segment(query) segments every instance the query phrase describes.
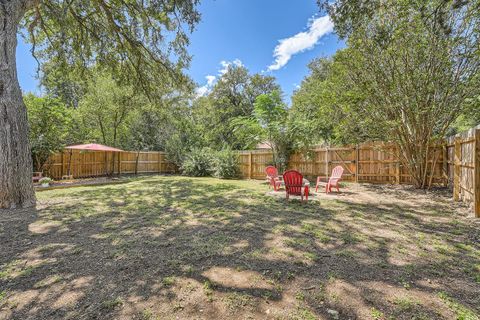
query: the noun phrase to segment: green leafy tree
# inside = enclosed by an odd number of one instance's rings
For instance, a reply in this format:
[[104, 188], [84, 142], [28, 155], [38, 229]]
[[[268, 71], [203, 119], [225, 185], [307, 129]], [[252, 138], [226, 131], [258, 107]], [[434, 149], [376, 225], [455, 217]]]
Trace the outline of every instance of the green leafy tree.
[[285, 169], [290, 155], [293, 150], [293, 136], [296, 130], [291, 130], [288, 108], [282, 99], [280, 91], [276, 90], [269, 94], [264, 94], [257, 96], [254, 106], [254, 111], [251, 117], [240, 117], [235, 120], [235, 124], [242, 128], [243, 134], [256, 143], [261, 142], [266, 142], [272, 150], [273, 156], [273, 164], [281, 170]]
[[192, 110], [188, 104], [188, 94], [170, 98], [162, 102], [149, 103], [134, 110], [128, 120], [127, 126], [128, 130], [127, 149], [142, 150], [146, 149], [151, 150], [166, 151], [169, 160], [180, 166], [185, 158], [185, 155], [194, 148], [200, 148], [205, 145], [200, 132], [195, 129], [195, 125], [192, 116]]
[[30, 131], [30, 140], [33, 160], [36, 171], [44, 171], [48, 159], [52, 154], [62, 150], [71, 137], [73, 126], [73, 118], [72, 111], [68, 108], [58, 99], [52, 98], [47, 96], [43, 97], [39, 97], [30, 93], [24, 96], [24, 100], [27, 107]]
[[361, 28], [372, 21], [379, 18], [378, 14], [382, 14], [393, 5], [397, 5], [406, 9], [410, 8], [416, 11], [421, 11], [423, 17], [434, 23], [444, 33], [448, 34], [453, 30], [450, 19], [452, 14], [456, 14], [463, 11], [469, 15], [474, 14], [478, 11], [479, 4], [478, 0], [408, 0], [404, 1], [384, 0], [339, 0], [335, 1], [323, 0], [316, 0], [321, 9], [327, 12], [335, 24], [335, 32], [342, 38], [347, 38]]
[[248, 140], [246, 136], [241, 136], [236, 133], [240, 129], [237, 122], [232, 121], [238, 117], [247, 117], [251, 116], [254, 109], [255, 98], [262, 94], [267, 94], [280, 89], [274, 77], [255, 74], [251, 76], [245, 67], [236, 65], [230, 65], [227, 69], [226, 73], [217, 81], [212, 90], [206, 97], [201, 97], [195, 101], [193, 106], [194, 116], [199, 133], [203, 136], [207, 144], [217, 149], [221, 149], [225, 146], [235, 149], [241, 149], [252, 146], [252, 141]]
[[327, 90], [328, 86], [328, 78], [331, 74], [330, 70], [333, 62], [331, 59], [322, 58], [313, 60], [309, 65], [310, 73], [302, 82], [301, 86], [294, 94], [292, 98], [292, 104], [291, 115], [297, 130], [303, 131], [298, 136], [297, 146], [301, 149], [307, 149], [313, 144], [319, 144], [323, 142], [329, 142], [334, 139], [335, 120], [334, 113], [334, 109], [330, 107], [332, 102], [330, 92]]
[[59, 60], [57, 56], [50, 56], [48, 61], [44, 61], [41, 67], [41, 72], [40, 83], [43, 89], [44, 88], [48, 95], [59, 99], [70, 108], [78, 108], [79, 101], [85, 93], [88, 81], [93, 77], [87, 72], [91, 69], [85, 70], [80, 75], [78, 70], [69, 66], [58, 67], [58, 64], [62, 62], [57, 60]]
[[439, 157], [432, 146], [438, 144], [451, 124], [464, 109], [467, 100], [478, 95], [478, 87], [475, 80], [480, 70], [480, 60], [478, 31], [480, 27], [480, 15], [478, 9], [479, 1], [467, 1], [460, 5], [453, 1], [434, 0], [428, 1], [362, 1], [358, 0], [349, 2], [344, 0], [328, 5], [338, 33], [347, 37], [348, 49], [337, 58], [341, 68], [337, 69], [334, 75], [337, 79], [334, 92], [340, 96], [339, 101], [348, 101], [350, 96], [357, 100], [352, 103], [340, 105], [344, 114], [354, 115], [350, 123], [360, 122], [364, 136], [381, 137], [398, 143], [401, 149], [400, 160], [411, 175], [416, 186], [422, 188], [429, 186], [432, 180], [430, 159]]
[[[464, 109], [462, 113], [458, 117], [453, 124], [449, 129], [447, 133], [448, 136], [456, 134], [467, 130], [471, 128], [480, 124], [480, 93], [479, 95], [466, 99]], [[480, 86], [480, 77], [478, 77], [477, 82], [477, 86]]]
[[125, 125], [127, 118], [134, 108], [140, 104], [145, 103], [142, 99], [142, 95], [134, 95], [133, 89], [129, 86], [120, 86], [107, 74], [98, 72], [88, 84], [86, 93], [79, 102], [79, 112], [82, 118], [83, 125], [89, 133], [88, 139], [99, 141], [104, 144], [116, 147], [120, 146], [120, 139], [124, 136], [127, 129]]
[[199, 0], [146, 1], [127, 1], [121, 0], [114, 3], [102, 0], [86, 1], [82, 0], [64, 1], [2, 0], [0, 8], [0, 18], [3, 26], [0, 31], [0, 66], [2, 70], [0, 77], [0, 152], [3, 158], [0, 164], [0, 208], [30, 207], [36, 203], [31, 179], [32, 163], [28, 134], [27, 113], [18, 81], [16, 67], [16, 55], [17, 33], [20, 28], [33, 45], [34, 55], [41, 60], [54, 56], [58, 57], [58, 67], [74, 67], [80, 70], [96, 64], [107, 69], [118, 77], [118, 81], [129, 83], [149, 95], [159, 83], [184, 82], [182, 71], [189, 63], [187, 51], [188, 40], [186, 28], [191, 31], [199, 20], [201, 15], [195, 10]]
[[365, 94], [359, 86], [345, 80], [350, 72], [349, 63], [355, 59], [355, 54], [351, 48], [340, 50], [330, 59], [316, 59], [310, 65], [311, 72], [302, 83], [300, 89], [296, 91], [292, 99], [293, 103], [292, 110], [293, 119], [299, 131], [303, 131], [298, 137], [297, 144], [299, 149], [308, 150], [312, 144], [324, 143], [329, 144], [352, 144], [372, 140], [378, 140], [389, 139], [385, 136], [384, 127], [370, 117], [361, 113], [357, 106], [365, 104]]

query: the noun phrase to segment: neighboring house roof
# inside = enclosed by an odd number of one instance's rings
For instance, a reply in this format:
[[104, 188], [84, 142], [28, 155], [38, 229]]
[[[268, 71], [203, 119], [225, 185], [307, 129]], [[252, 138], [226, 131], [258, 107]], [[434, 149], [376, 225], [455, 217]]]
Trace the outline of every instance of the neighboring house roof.
[[268, 142], [262, 142], [257, 144], [255, 149], [271, 149], [271, 144]]

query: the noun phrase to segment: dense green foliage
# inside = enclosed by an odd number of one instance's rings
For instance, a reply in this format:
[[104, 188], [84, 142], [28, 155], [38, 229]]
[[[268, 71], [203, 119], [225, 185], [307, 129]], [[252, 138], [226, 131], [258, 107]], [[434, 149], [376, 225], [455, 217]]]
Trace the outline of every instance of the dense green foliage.
[[91, 81], [86, 88], [86, 93], [80, 100], [78, 110], [82, 119], [85, 130], [88, 134], [86, 137], [91, 137], [99, 141], [103, 144], [117, 147], [120, 136], [125, 133], [125, 123], [129, 115], [135, 107], [144, 103], [139, 95], [134, 95], [131, 87], [117, 85], [112, 78], [107, 75], [101, 74], [95, 74]]
[[178, 96], [184, 99], [193, 89], [192, 81], [183, 73], [191, 60], [186, 49], [189, 41], [187, 35], [201, 19], [196, 7], [198, 0], [175, 0], [173, 1], [129, 2], [119, 1], [112, 5], [103, 1], [54, 2], [50, 1], [32, 2], [22, 21], [24, 37], [33, 44], [33, 54], [39, 60], [41, 69], [41, 83], [49, 96], [55, 97], [71, 108], [77, 124], [77, 131], [81, 132], [75, 142], [97, 142], [128, 149], [145, 149], [164, 150], [168, 143], [163, 135], [174, 135], [168, 114], [180, 104]]
[[213, 164], [213, 176], [218, 178], [227, 179], [238, 178], [240, 175], [238, 154], [234, 153], [231, 149], [224, 149], [216, 152]]
[[213, 164], [214, 160], [213, 151], [209, 148], [203, 148], [201, 149], [193, 149], [186, 154], [184, 159], [182, 165], [181, 169], [184, 175], [191, 176], [200, 177], [211, 176], [213, 172]]
[[211, 149], [211, 148], [206, 147], [204, 148], [195, 148], [185, 154], [182, 162], [181, 169], [184, 175], [198, 177], [214, 176], [218, 178], [227, 179], [238, 178], [240, 174], [238, 163], [238, 154], [234, 153], [231, 149], [225, 149], [217, 151]]
[[49, 97], [37, 97], [32, 94], [28, 94], [23, 98], [27, 107], [30, 129], [29, 135], [34, 166], [36, 171], [42, 171], [49, 156], [54, 153], [60, 151], [66, 144], [75, 139], [75, 127], [73, 121], [73, 114], [72, 110], [67, 108], [62, 102], [57, 99]]
[[200, 20], [200, 15], [196, 8], [198, 0], [149, 1], [117, 1], [113, 4], [104, 0], [92, 1], [77, 0], [73, 2], [69, 1], [31, 1], [22, 23], [26, 37], [33, 45], [33, 53], [42, 63], [42, 68], [46, 76], [43, 80], [54, 92], [70, 99], [73, 105], [80, 91], [76, 76], [85, 77], [92, 65], [100, 66], [116, 77], [116, 81], [131, 85], [152, 97], [157, 97], [159, 84], [173, 88], [183, 85], [189, 79], [183, 75], [183, 70], [189, 65], [190, 57], [187, 51], [188, 34]]
[[259, 94], [267, 94], [280, 89], [274, 78], [270, 76], [265, 76], [257, 74], [251, 76], [247, 69], [242, 66], [230, 65], [225, 73], [216, 83], [209, 94], [194, 101], [193, 106], [193, 113], [197, 129], [207, 145], [219, 149], [225, 146], [235, 149], [241, 149], [254, 147], [258, 142], [250, 137], [242, 135], [241, 128], [236, 119], [244, 117], [250, 117], [253, 113], [255, 100]]
[[238, 131], [242, 137], [248, 137], [249, 141], [264, 142], [268, 144], [273, 154], [273, 165], [277, 166], [280, 170], [285, 170], [289, 155], [293, 150], [296, 131], [292, 129], [292, 122], [289, 116], [289, 111], [286, 104], [282, 101], [281, 94], [277, 89], [269, 94], [262, 94], [257, 96], [252, 114], [248, 117], [237, 118], [234, 123], [239, 127]]
[[346, 38], [347, 48], [336, 53], [332, 59], [315, 61], [310, 67], [312, 71], [293, 98], [293, 112], [315, 118], [312, 133], [334, 142], [353, 143], [369, 140], [397, 141], [401, 149], [399, 159], [412, 176], [417, 187], [427, 187], [431, 181], [431, 165], [428, 160], [440, 156], [432, 149], [457, 122], [457, 127], [476, 124], [474, 119], [478, 111], [480, 56], [478, 32], [480, 27], [479, 1], [467, 1], [457, 5], [454, 1], [433, 0], [429, 1], [409, 0], [405, 1], [355, 1], [320, 2], [331, 14], [337, 33]]

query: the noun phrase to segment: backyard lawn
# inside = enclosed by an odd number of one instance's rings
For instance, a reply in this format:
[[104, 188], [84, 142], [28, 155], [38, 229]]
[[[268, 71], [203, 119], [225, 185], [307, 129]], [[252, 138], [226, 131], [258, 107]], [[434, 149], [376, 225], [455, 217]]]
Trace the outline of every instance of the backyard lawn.
[[37, 209], [0, 213], [0, 319], [361, 319], [477, 319], [480, 312], [480, 222], [464, 217], [465, 208], [455, 205], [447, 192], [435, 191], [426, 195], [409, 187], [349, 184], [342, 195], [314, 195], [307, 204], [297, 200], [285, 201], [283, 192], [274, 193], [262, 182], [167, 176], [148, 176], [113, 185], [80, 187], [37, 192], [38, 202]]

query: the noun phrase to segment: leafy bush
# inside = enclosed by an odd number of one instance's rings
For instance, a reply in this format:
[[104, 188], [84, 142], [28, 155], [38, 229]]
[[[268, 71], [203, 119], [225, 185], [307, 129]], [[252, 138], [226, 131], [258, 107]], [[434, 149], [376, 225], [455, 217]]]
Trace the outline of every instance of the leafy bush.
[[213, 173], [215, 177], [219, 178], [226, 179], [238, 178], [240, 174], [238, 158], [238, 155], [233, 152], [233, 151], [229, 149], [225, 149], [220, 151], [215, 154]]
[[39, 178], [39, 183], [44, 184], [49, 184], [54, 181], [52, 180], [54, 179], [52, 179], [48, 177], [44, 177], [40, 179]]
[[183, 174], [189, 176], [201, 177], [210, 176], [214, 170], [212, 170], [214, 159], [214, 152], [209, 148], [205, 148], [201, 149], [194, 149], [188, 153], [186, 155], [181, 167]]
[[194, 149], [187, 153], [184, 157], [181, 169], [184, 175], [188, 176], [201, 177], [212, 176], [223, 179], [231, 179], [240, 177], [240, 172], [238, 159], [238, 155], [230, 149], [226, 149], [219, 151], [215, 151], [209, 148], [203, 148], [201, 149]]

